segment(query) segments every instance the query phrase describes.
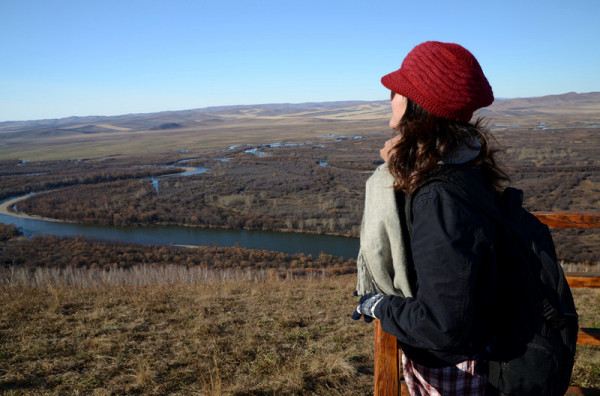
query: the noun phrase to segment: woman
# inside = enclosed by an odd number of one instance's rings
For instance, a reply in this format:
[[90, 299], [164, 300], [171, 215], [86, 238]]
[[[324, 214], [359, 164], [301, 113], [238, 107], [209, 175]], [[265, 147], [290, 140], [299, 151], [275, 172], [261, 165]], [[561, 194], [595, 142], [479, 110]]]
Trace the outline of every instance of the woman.
[[396, 336], [403, 352], [402, 365], [406, 383], [412, 395], [488, 394], [485, 361], [482, 356], [492, 337], [493, 308], [496, 303], [496, 257], [494, 247], [496, 232], [493, 222], [479, 210], [481, 204], [495, 207], [495, 193], [509, 177], [496, 164], [481, 117], [470, 123], [474, 111], [493, 102], [493, 92], [478, 62], [470, 52], [458, 44], [429, 41], [418, 45], [407, 55], [399, 69], [382, 77], [382, 84], [390, 90], [392, 114], [389, 124], [398, 134], [386, 142], [380, 153], [395, 180], [394, 188], [405, 196], [410, 204], [406, 212], [407, 229], [412, 229], [407, 249], [412, 296], [388, 295], [374, 292], [363, 295], [352, 318], [379, 319], [384, 330]]

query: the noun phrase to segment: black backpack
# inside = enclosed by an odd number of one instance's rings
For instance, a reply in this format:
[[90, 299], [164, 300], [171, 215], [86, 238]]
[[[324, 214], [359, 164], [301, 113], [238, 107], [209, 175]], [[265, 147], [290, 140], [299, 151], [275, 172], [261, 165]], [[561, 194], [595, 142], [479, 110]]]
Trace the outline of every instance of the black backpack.
[[[512, 187], [506, 187], [502, 193], [497, 193], [495, 205], [500, 211], [494, 213], [484, 203], [469, 201], [493, 218], [498, 227], [499, 238], [496, 244], [499, 287], [494, 325], [495, 331], [490, 337], [490, 343], [482, 355], [489, 365], [488, 380], [491, 386], [506, 395], [564, 395], [569, 385], [573, 367], [578, 330], [578, 317], [572, 295], [563, 271], [556, 257], [555, 248], [549, 228], [523, 207], [523, 191]], [[428, 179], [420, 187], [433, 181], [442, 181], [465, 199], [470, 196], [458, 178], [449, 177], [447, 172], [439, 172]], [[412, 233], [411, 215], [412, 195], [404, 199], [404, 215], [410, 237]]]

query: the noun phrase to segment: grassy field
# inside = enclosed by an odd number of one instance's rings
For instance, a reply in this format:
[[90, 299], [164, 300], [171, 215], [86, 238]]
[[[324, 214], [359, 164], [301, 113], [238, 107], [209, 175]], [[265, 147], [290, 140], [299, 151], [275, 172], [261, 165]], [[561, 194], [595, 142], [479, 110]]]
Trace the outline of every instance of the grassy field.
[[44, 289], [2, 287], [0, 298], [3, 307], [0, 322], [2, 339], [0, 354], [3, 368], [0, 374], [0, 391], [9, 394], [165, 394], [231, 394], [242, 395], [277, 394], [370, 394], [372, 348], [369, 325], [353, 322], [349, 317], [353, 299], [351, 295], [353, 280], [350, 276], [320, 280], [246, 282], [242, 281], [163, 286], [86, 288], [52, 287]]
[[[0, 393], [11, 395], [30, 394], [81, 394], [104, 395], [113, 394], [252, 395], [290, 394], [345, 395], [369, 395], [372, 391], [373, 354], [371, 325], [350, 320], [349, 313], [354, 307], [354, 275], [297, 279], [265, 278], [261, 280], [221, 280], [193, 283], [156, 284], [143, 287], [103, 284], [74, 287], [50, 282], [46, 287], [0, 286]], [[579, 348], [573, 384], [600, 388], [600, 349]], [[574, 289], [583, 326], [600, 327], [600, 290]]]
[[259, 144], [280, 141], [301, 141], [309, 139], [327, 141], [319, 137], [325, 133], [362, 134], [385, 130], [385, 122], [341, 120], [343, 121], [295, 120], [269, 120], [265, 122], [257, 122], [252, 119], [240, 121], [234, 120], [229, 124], [216, 127], [182, 128], [167, 132], [161, 130], [151, 131], [146, 130], [101, 134], [92, 134], [70, 135], [66, 138], [48, 137], [44, 136], [34, 140], [25, 134], [8, 137], [0, 135], [0, 159], [54, 160], [86, 158], [97, 158], [107, 156], [159, 155], [164, 154], [176, 155], [177, 150], [185, 149], [198, 154], [203, 154], [237, 144]]
[[[387, 121], [390, 114], [389, 100], [365, 102], [331, 102], [296, 104], [270, 104], [224, 107], [102, 117], [97, 116], [15, 122], [0, 122], [0, 159], [50, 160], [92, 158], [117, 155], [121, 156], [173, 154], [182, 149], [197, 153], [205, 153], [210, 150], [221, 149], [233, 144], [255, 144], [286, 140], [319, 139], [325, 133], [372, 135], [387, 130]], [[541, 123], [547, 129], [562, 128], [587, 127], [600, 125], [600, 93], [554, 95], [542, 97], [501, 100], [475, 113], [489, 119], [495, 130], [517, 129], [536, 130]], [[384, 100], [387, 95], [382, 92]]]

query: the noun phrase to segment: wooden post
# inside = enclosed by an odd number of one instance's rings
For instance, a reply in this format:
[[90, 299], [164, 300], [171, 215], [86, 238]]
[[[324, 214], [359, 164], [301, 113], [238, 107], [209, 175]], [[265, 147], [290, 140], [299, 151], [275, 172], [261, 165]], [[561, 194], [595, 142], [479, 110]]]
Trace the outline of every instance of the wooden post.
[[586, 213], [560, 212], [533, 212], [534, 215], [542, 222], [552, 228], [560, 229], [567, 228], [587, 229], [596, 228], [600, 228], [600, 213], [590, 212]]
[[600, 329], [592, 328], [580, 328], [578, 333], [577, 344], [581, 345], [596, 346], [600, 346]]
[[567, 275], [567, 282], [571, 288], [600, 288], [600, 274], [583, 274], [581, 273], [576, 275]]
[[397, 341], [396, 337], [383, 331], [379, 320], [375, 320], [374, 364], [374, 396], [400, 396], [400, 365]]

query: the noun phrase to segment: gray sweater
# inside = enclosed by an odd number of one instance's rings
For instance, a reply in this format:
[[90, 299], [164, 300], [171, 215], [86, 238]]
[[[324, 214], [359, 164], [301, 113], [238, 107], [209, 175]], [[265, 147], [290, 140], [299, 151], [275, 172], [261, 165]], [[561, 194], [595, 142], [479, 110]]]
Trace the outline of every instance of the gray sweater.
[[[357, 279], [356, 290], [359, 296], [372, 292], [409, 297], [413, 296], [407, 274], [407, 264], [406, 251], [398, 211], [404, 208], [397, 208], [395, 193], [393, 187], [394, 178], [386, 162], [378, 166], [366, 182], [364, 211], [361, 223], [360, 236], [360, 247], [357, 259]], [[466, 145], [460, 147], [439, 163], [462, 163], [472, 160], [479, 154], [480, 145], [478, 140], [471, 140], [472, 148]]]

